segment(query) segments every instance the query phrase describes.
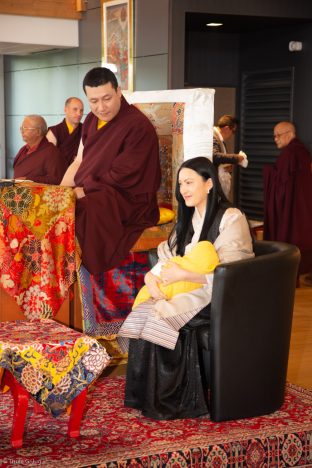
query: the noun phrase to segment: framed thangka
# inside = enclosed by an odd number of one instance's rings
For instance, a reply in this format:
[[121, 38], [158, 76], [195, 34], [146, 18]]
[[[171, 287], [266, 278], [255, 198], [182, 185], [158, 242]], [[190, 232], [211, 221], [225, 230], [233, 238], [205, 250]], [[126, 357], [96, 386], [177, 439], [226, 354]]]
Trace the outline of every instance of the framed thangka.
[[153, 125], [158, 136], [162, 176], [161, 185], [158, 191], [158, 206], [176, 208], [175, 192], [176, 176], [181, 163], [185, 160], [198, 156], [204, 156], [212, 160], [214, 103], [214, 90], [205, 88], [152, 91], [138, 91], [127, 94], [126, 98], [129, 103], [135, 105], [146, 115]]
[[102, 66], [109, 68], [116, 74], [119, 84], [123, 91], [132, 91], [133, 87], [133, 70], [132, 57], [133, 35], [133, 0], [101, 0], [102, 12]]

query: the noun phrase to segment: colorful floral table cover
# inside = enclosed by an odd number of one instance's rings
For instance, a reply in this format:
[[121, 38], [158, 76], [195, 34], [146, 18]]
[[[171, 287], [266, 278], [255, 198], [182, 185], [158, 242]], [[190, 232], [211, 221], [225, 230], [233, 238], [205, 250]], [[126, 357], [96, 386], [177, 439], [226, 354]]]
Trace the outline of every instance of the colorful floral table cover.
[[108, 365], [110, 358], [104, 347], [93, 338], [73, 330], [50, 319], [40, 319], [32, 321], [24, 321], [0, 322], [0, 368], [9, 370], [18, 382], [26, 389], [35, 400], [54, 416], [58, 416], [61, 412], [65, 411], [67, 407], [75, 397], [100, 375], [104, 368]]
[[0, 285], [10, 296], [14, 297], [27, 319], [52, 318], [56, 314], [67, 295], [69, 287], [76, 279], [75, 235], [74, 230], [75, 195], [71, 188], [49, 185], [40, 185], [33, 183], [23, 182], [7, 187], [2, 187], [0, 191]]

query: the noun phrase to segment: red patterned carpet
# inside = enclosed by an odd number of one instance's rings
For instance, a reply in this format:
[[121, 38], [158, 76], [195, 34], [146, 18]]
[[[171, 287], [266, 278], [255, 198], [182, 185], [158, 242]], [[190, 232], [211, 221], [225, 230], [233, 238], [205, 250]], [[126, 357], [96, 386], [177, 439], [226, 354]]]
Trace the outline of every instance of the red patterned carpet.
[[142, 417], [138, 411], [125, 409], [122, 402], [124, 386], [124, 376], [100, 379], [90, 393], [86, 411], [81, 428], [81, 436], [77, 439], [71, 439], [66, 435], [68, 415], [64, 415], [54, 419], [47, 414], [36, 414], [29, 410], [23, 448], [13, 450], [10, 445], [11, 422], [13, 405], [10, 393], [0, 394], [0, 467], [26, 466], [57, 467], [79, 467], [92, 466], [100, 468], [135, 467], [171, 468], [186, 467], [252, 467], [276, 467], [312, 466], [312, 392], [290, 384], [287, 388], [286, 400], [281, 410], [268, 416], [222, 423], [212, 423], [207, 416], [195, 419], [172, 421], [156, 421]]

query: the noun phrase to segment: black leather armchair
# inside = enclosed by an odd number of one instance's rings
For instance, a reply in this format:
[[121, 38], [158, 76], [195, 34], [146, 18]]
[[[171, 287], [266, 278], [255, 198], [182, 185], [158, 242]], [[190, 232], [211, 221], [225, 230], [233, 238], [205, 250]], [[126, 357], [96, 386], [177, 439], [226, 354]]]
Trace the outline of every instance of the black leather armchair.
[[[201, 361], [202, 383], [206, 392], [212, 420], [219, 421], [252, 417], [272, 413], [282, 406], [284, 399], [293, 310], [297, 273], [300, 257], [299, 249], [295, 246], [279, 242], [263, 241], [254, 241], [255, 258], [220, 265], [215, 269], [211, 305], [207, 306], [210, 311], [210, 320], [199, 320], [197, 325], [193, 321], [196, 331]], [[149, 260], [152, 266], [157, 260], [156, 253], [150, 253]]]
[[203, 364], [210, 383], [210, 415], [212, 420], [218, 421], [258, 416], [276, 411], [283, 404], [287, 369], [297, 271], [300, 258], [299, 248], [285, 243], [266, 241], [254, 241], [255, 258], [219, 265], [215, 271], [211, 307], [211, 322], [209, 327], [202, 327], [199, 331], [203, 354]]

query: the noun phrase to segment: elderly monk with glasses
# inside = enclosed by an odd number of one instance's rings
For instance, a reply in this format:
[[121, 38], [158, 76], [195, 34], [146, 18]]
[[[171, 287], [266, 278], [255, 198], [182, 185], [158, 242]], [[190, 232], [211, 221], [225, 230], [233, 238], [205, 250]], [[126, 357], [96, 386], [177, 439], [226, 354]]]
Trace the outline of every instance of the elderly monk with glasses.
[[301, 141], [296, 136], [296, 129], [293, 123], [285, 121], [277, 124], [274, 128], [274, 141], [280, 153], [276, 160], [275, 164], [264, 167], [264, 205], [265, 209], [264, 226], [264, 239], [282, 241], [299, 246], [301, 253], [301, 262], [299, 268], [299, 274], [308, 273], [312, 271], [312, 193], [311, 154]]
[[58, 149], [46, 139], [47, 127], [46, 121], [39, 115], [27, 115], [24, 119], [20, 129], [23, 141], [26, 143], [18, 152], [14, 160], [13, 166], [15, 179], [28, 179], [38, 183], [53, 184], [58, 185], [61, 181], [67, 167], [66, 163]]

